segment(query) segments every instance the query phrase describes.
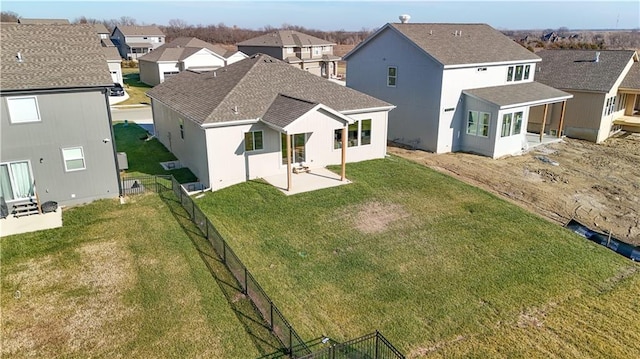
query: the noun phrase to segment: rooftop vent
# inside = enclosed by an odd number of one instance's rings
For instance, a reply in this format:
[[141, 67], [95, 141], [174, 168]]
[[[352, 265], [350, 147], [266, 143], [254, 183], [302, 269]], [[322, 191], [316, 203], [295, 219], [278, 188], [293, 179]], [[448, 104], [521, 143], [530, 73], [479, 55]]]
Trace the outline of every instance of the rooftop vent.
[[411, 16], [407, 14], [403, 14], [399, 16], [399, 19], [403, 24], [408, 23], [411, 17]]
[[597, 52], [596, 51], [595, 56], [594, 62], [598, 63], [599, 61], [600, 56], [600, 52]]
[[234, 114], [238, 114], [238, 107], [236, 106], [234, 106], [233, 109]]
[[23, 62], [23, 58], [21, 53], [19, 52], [17, 52], [16, 58], [19, 63], [22, 63]]

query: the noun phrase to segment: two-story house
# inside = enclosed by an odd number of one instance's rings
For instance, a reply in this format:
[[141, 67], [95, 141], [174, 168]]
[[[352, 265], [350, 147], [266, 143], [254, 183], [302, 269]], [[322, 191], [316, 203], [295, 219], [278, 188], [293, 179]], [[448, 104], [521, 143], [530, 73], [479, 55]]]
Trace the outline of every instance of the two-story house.
[[528, 147], [526, 132], [530, 109], [537, 106], [547, 107], [551, 103], [564, 102], [573, 95], [534, 81], [535, 70], [540, 58], [491, 27], [485, 24], [389, 23], [382, 27], [362, 42], [344, 57], [347, 62], [347, 86], [394, 104], [398, 107], [390, 113], [388, 139], [417, 148], [437, 153], [461, 151], [476, 153], [495, 158], [520, 153]]
[[111, 39], [119, 51], [122, 58], [129, 60], [136, 60], [140, 57], [161, 46], [165, 43], [165, 36], [157, 26], [117, 26], [113, 31], [111, 35]]
[[165, 79], [182, 71], [189, 69], [196, 71], [209, 71], [217, 69], [241, 60], [247, 58], [247, 55], [239, 51], [226, 50], [220, 46], [209, 43], [193, 37], [181, 37], [159, 47], [154, 51], [143, 56], [138, 59], [140, 72], [140, 80], [145, 83], [152, 86], [162, 83]]
[[333, 49], [334, 43], [296, 31], [290, 30], [280, 30], [238, 43], [238, 50], [250, 56], [257, 53], [263, 53], [284, 61], [294, 66], [310, 72], [311, 73], [326, 78], [332, 78], [336, 76], [337, 72], [337, 63], [341, 58], [333, 54]]
[[64, 206], [89, 202], [96, 199], [117, 197], [119, 193], [119, 180], [108, 99], [108, 89], [113, 83], [102, 48], [96, 38], [95, 28], [89, 24], [67, 25], [41, 25], [3, 24], [0, 34], [0, 52], [2, 79], [0, 83], [0, 188], [1, 202], [9, 208], [25, 206], [37, 214], [41, 203], [52, 201]]
[[[611, 135], [629, 124], [636, 126], [640, 125], [640, 117], [634, 116], [640, 107], [640, 64], [638, 54], [632, 50], [567, 50], [542, 50], [536, 54], [542, 58], [541, 65], [537, 67], [536, 76], [537, 81], [573, 94], [573, 98], [567, 102], [563, 127], [565, 136], [587, 140], [598, 143], [603, 141]], [[551, 110], [548, 128], [555, 129], [560, 121], [561, 107], [553, 105]], [[529, 128], [540, 132], [540, 123], [531, 122]]]

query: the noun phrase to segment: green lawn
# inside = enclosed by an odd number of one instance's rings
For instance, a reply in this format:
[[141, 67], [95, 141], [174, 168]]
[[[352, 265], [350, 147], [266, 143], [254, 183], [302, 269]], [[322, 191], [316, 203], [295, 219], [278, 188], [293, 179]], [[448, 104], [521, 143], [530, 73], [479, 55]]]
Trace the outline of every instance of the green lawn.
[[410, 357], [605, 357], [630, 358], [640, 352], [640, 266], [608, 250], [485, 192], [406, 160], [391, 158], [347, 165], [347, 175], [353, 184], [286, 197], [274, 188], [259, 181], [249, 182], [208, 194], [198, 202], [252, 273], [305, 340], [325, 334], [337, 340], [354, 338], [377, 329]]
[[216, 261], [204, 262], [203, 258], [213, 254], [189, 235], [194, 229], [175, 219], [186, 217], [186, 213], [175, 206], [171, 210], [157, 194], [128, 197], [128, 204], [122, 205], [116, 200], [103, 200], [64, 211], [62, 228], [1, 238], [1, 343], [0, 357], [5, 358], [39, 357], [50, 358], [126, 357], [131, 358], [254, 358], [262, 354], [254, 344], [259, 336], [249, 335], [241, 322], [241, 316], [232, 310], [226, 296], [231, 292], [224, 282], [229, 280], [216, 266]]
[[188, 168], [184, 168], [171, 170], [164, 170], [160, 163], [174, 160], [177, 158], [170, 152], [156, 139], [146, 140], [147, 132], [139, 126], [133, 123], [117, 123], [113, 125], [116, 142], [117, 151], [127, 153], [127, 159], [129, 168], [125, 173], [129, 175], [173, 175], [180, 183], [184, 183], [196, 181], [196, 177]]
[[122, 68], [123, 76], [123, 80], [125, 89], [130, 97], [126, 100], [118, 104], [125, 105], [131, 105], [145, 103], [147, 104], [151, 102], [147, 96], [146, 97], [146, 92], [152, 87], [140, 81], [139, 68]]

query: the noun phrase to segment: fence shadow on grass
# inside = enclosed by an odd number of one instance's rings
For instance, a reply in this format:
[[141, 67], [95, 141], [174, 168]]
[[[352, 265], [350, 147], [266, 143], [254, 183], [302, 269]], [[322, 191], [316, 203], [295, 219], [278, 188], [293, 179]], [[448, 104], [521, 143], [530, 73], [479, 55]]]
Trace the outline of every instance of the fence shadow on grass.
[[281, 349], [282, 345], [264, 321], [260, 314], [243, 292], [238, 282], [230, 271], [219, 258], [214, 249], [207, 239], [193, 222], [180, 202], [169, 188], [162, 188], [158, 191], [162, 200], [168, 207], [176, 220], [189, 238], [229, 303], [229, 305], [250, 336], [258, 352], [262, 355], [275, 352]]

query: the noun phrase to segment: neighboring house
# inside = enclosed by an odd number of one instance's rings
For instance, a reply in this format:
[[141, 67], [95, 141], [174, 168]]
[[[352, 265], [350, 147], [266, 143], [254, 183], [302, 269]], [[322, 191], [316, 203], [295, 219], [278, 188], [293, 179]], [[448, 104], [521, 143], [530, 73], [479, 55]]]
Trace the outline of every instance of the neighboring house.
[[228, 51], [220, 46], [211, 44], [193, 37], [181, 37], [159, 47], [154, 51], [139, 58], [140, 78], [142, 82], [152, 86], [162, 83], [165, 79], [182, 71], [189, 69], [197, 71], [211, 71], [248, 57], [239, 51]]
[[520, 153], [528, 147], [526, 132], [530, 108], [568, 100], [572, 95], [534, 81], [535, 68], [542, 59], [486, 24], [459, 24], [396, 23], [385, 25], [362, 42], [344, 57], [348, 66], [347, 86], [392, 103], [398, 107], [390, 114], [388, 140], [437, 153], [461, 151], [481, 154], [493, 158]]
[[110, 38], [110, 32], [104, 25], [100, 23], [95, 23], [94, 26], [99, 36], [102, 46], [107, 47], [116, 47], [113, 43]]
[[315, 75], [327, 78], [331, 78], [336, 77], [337, 71], [337, 63], [342, 58], [333, 54], [333, 49], [334, 43], [296, 31], [290, 30], [280, 30], [241, 42], [237, 44], [238, 50], [250, 56], [259, 53], [263, 53], [284, 61], [294, 66], [307, 71]]
[[[215, 71], [203, 73], [184, 71], [146, 92], [151, 99], [156, 136], [178, 159], [194, 173], [205, 186], [215, 190], [252, 179], [276, 175], [290, 175], [295, 168], [306, 167], [317, 168], [332, 164], [343, 164], [377, 158], [386, 156], [386, 134], [388, 112], [394, 107], [388, 103], [305, 72], [267, 55], [259, 54]], [[343, 151], [342, 142], [349, 143]]]
[[1, 195], [10, 207], [24, 203], [54, 201], [61, 205], [70, 205], [119, 196], [119, 179], [112, 131], [107, 88], [113, 84], [102, 48], [96, 39], [95, 28], [91, 25], [42, 25], [2, 24], [0, 50], [2, 79], [0, 86], [0, 181]]
[[123, 77], [121, 65], [122, 59], [119, 54], [118, 50], [114, 47], [107, 47], [103, 46], [102, 49], [108, 64], [109, 69], [113, 82], [114, 83], [123, 84]]
[[[624, 126], [624, 116], [632, 116], [639, 107], [640, 82], [638, 77], [639, 59], [638, 54], [632, 50], [542, 50], [536, 54], [543, 59], [536, 72], [536, 79], [542, 83], [573, 94], [573, 98], [567, 102], [564, 121], [564, 134], [569, 137], [584, 139], [598, 143], [603, 141]], [[550, 127], [554, 128], [560, 121], [559, 116], [562, 110], [557, 106], [552, 106]], [[530, 123], [534, 130], [539, 131], [540, 124]]]
[[111, 35], [111, 39], [120, 52], [121, 57], [127, 60], [136, 60], [140, 57], [165, 44], [165, 36], [157, 26], [117, 26], [113, 31]]
[[52, 19], [24, 18], [20, 18], [17, 23], [23, 24], [27, 24], [32, 25], [36, 24], [43, 25], [67, 24], [71, 24], [70, 23], [68, 19]]

